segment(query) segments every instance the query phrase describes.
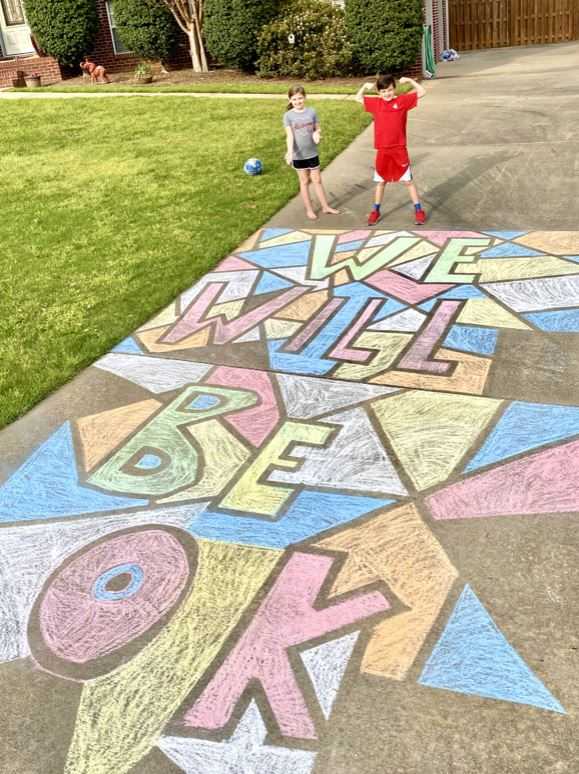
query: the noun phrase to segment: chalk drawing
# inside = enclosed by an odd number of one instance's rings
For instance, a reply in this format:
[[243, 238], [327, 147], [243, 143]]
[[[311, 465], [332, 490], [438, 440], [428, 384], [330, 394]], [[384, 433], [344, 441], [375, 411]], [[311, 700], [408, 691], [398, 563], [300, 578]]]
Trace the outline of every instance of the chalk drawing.
[[[95, 364], [86, 376], [98, 383], [25, 454], [10, 448], [0, 486], [0, 659], [71, 687], [78, 705], [62, 774], [131, 774], [151, 751], [187, 773], [310, 774], [348, 711], [359, 680], [378, 687], [388, 698], [390, 681], [419, 680], [422, 690], [446, 689], [464, 712], [476, 701], [508, 701], [512, 713], [558, 714], [568, 722], [558, 697], [567, 695], [555, 673], [542, 672], [532, 636], [519, 637], [516, 617], [488, 615], [494, 600], [481, 600], [466, 586], [447, 622], [447, 610], [473, 548], [444, 542], [463, 519], [466, 531], [508, 516], [524, 543], [525, 516], [540, 526], [557, 513], [556, 525], [579, 512], [579, 406], [505, 390], [516, 341], [521, 341], [521, 365], [541, 375], [555, 366], [540, 355], [554, 339], [568, 357], [555, 365], [572, 386], [579, 308], [579, 240], [576, 233], [360, 230], [266, 229], [253, 235], [218, 266]], [[532, 591], [516, 603], [532, 608]]]

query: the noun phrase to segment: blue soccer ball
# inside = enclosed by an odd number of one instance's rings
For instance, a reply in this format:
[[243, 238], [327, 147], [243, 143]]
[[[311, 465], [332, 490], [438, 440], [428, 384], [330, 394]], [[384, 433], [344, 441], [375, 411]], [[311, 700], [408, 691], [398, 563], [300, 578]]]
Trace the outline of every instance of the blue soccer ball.
[[254, 176], [258, 175], [262, 173], [263, 167], [262, 163], [259, 159], [255, 158], [250, 158], [245, 162], [244, 167], [244, 172], [250, 176]]

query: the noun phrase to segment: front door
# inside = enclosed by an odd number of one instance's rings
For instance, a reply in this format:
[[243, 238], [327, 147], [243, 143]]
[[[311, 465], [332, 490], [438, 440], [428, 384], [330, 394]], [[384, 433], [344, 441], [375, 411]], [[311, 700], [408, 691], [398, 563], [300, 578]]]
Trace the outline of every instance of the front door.
[[12, 56], [20, 54], [32, 53], [34, 51], [31, 40], [29, 27], [26, 23], [22, 0], [0, 0], [0, 33], [2, 40], [2, 54], [5, 56]]

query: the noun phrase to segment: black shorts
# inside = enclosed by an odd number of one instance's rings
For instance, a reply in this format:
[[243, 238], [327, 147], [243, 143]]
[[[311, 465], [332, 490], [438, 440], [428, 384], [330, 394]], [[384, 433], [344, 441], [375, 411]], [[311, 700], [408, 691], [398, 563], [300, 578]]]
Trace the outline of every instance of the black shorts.
[[293, 160], [292, 164], [293, 164], [294, 169], [298, 170], [303, 169], [316, 169], [320, 167], [320, 161], [318, 155], [308, 159], [302, 160]]

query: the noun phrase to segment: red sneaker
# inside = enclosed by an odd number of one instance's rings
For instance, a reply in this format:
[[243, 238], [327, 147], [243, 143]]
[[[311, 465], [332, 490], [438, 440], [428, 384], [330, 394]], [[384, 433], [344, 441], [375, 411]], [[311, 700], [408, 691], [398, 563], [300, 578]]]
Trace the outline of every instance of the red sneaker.
[[418, 225], [422, 225], [425, 223], [426, 219], [426, 214], [424, 210], [422, 209], [418, 209], [420, 210], [415, 210], [415, 224]]
[[375, 209], [373, 209], [370, 213], [368, 217], [367, 223], [370, 227], [371, 226], [376, 224], [380, 218], [380, 211]]

